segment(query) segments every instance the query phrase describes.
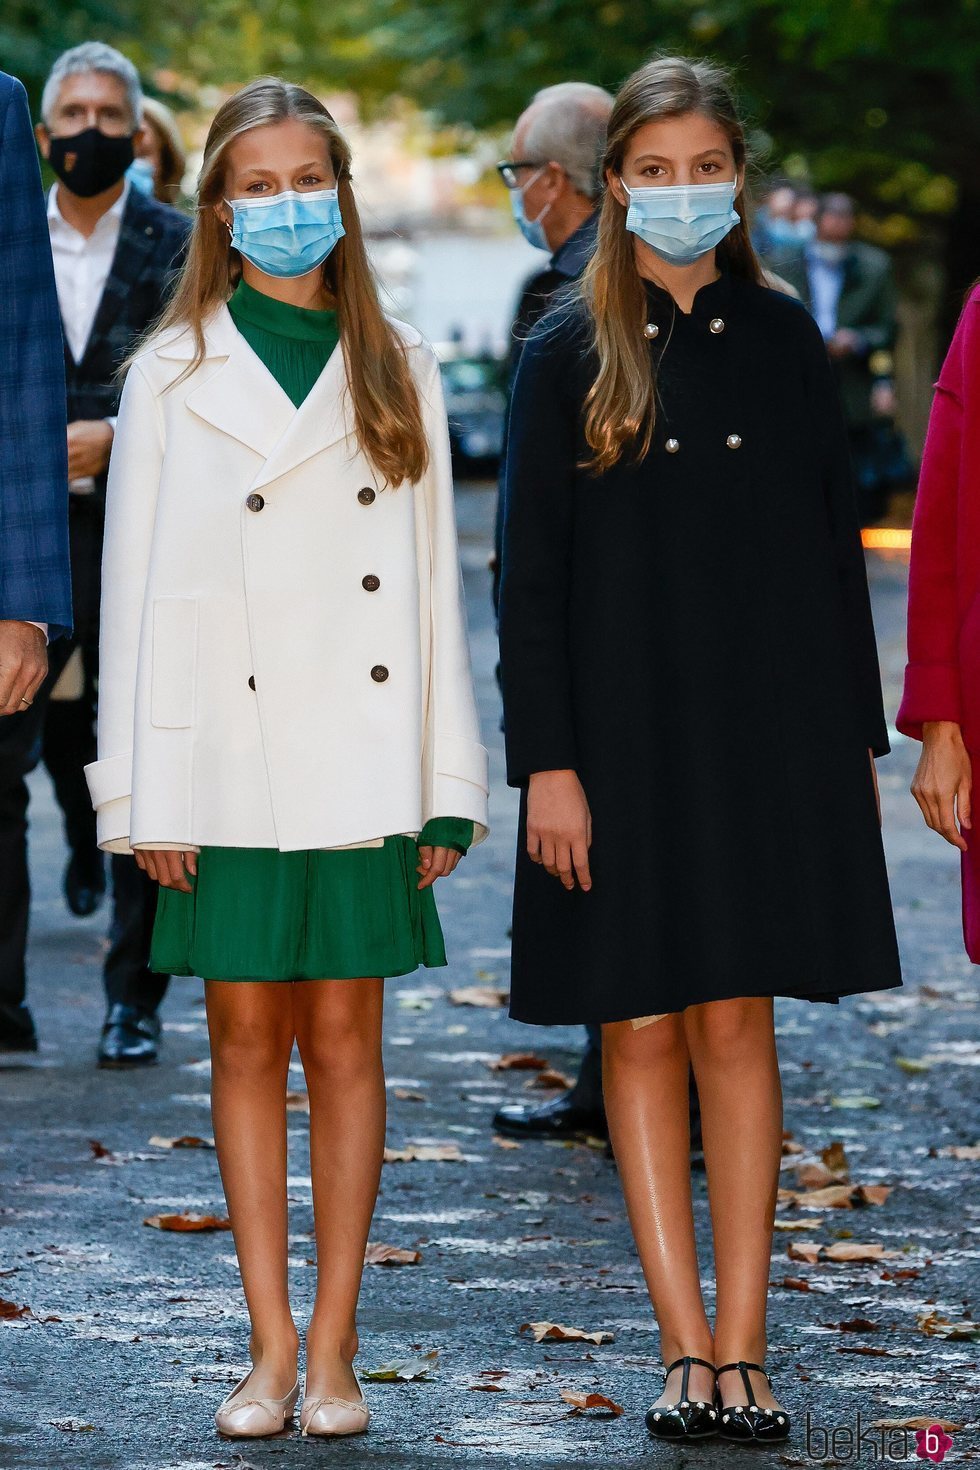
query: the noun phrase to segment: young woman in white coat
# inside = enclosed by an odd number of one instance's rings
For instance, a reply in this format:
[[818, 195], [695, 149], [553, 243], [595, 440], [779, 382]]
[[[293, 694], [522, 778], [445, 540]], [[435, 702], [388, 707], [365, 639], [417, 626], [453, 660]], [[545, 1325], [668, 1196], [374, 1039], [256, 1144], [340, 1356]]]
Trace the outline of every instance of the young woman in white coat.
[[355, 1374], [357, 1296], [383, 1155], [386, 1098], [380, 1051], [383, 977], [446, 961], [432, 887], [487, 830], [487, 758], [479, 736], [465, 631], [445, 413], [436, 358], [417, 333], [383, 315], [365, 254], [351, 183], [349, 147], [326, 109], [305, 90], [268, 78], [245, 87], [220, 108], [207, 139], [188, 263], [166, 316], [129, 365], [110, 470], [104, 567], [99, 758], [88, 772], [105, 850], [128, 851], [161, 886], [151, 961], [156, 969], [204, 976], [212, 1059], [212, 1107], [217, 1150], [251, 1322], [251, 1371], [216, 1412], [222, 1433], [252, 1437], [280, 1432], [299, 1399], [298, 1338], [287, 1290], [286, 1081], [294, 1040], [306, 1071], [318, 1268], [316, 1297], [307, 1337], [303, 1433], [334, 1436], [367, 1429], [368, 1411]]

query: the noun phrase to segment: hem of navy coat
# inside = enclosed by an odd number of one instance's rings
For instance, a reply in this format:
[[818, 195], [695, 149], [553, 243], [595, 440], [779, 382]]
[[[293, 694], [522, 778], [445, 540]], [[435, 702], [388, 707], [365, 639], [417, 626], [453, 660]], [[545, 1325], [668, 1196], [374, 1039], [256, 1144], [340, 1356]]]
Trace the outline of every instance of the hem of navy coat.
[[551, 1008], [546, 1016], [535, 1007], [522, 1004], [511, 1004], [508, 1014], [511, 1019], [527, 1024], [548, 1026], [563, 1025], [592, 1025], [626, 1021], [645, 1015], [659, 1015], [680, 1014], [689, 1007], [704, 1003], [746, 998], [771, 998], [804, 1000], [815, 1003], [837, 1004], [845, 996], [877, 992], [902, 987], [904, 981], [897, 979], [875, 985], [842, 986], [835, 991], [806, 993], [787, 990], [774, 991], [770, 989], [750, 990], [739, 988], [728, 994], [694, 992], [683, 1006], [667, 1006], [654, 995], [637, 997], [636, 1002], [628, 1008], [614, 1008], [610, 1011], [585, 1011], [579, 1008], [559, 1013]]

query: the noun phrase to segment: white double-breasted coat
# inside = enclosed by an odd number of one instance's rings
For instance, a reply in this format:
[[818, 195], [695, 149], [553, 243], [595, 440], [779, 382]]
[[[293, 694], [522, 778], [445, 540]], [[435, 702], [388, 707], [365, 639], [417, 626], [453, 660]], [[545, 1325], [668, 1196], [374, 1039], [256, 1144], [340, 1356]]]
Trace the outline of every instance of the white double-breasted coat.
[[206, 361], [175, 385], [194, 353], [190, 332], [170, 332], [148, 345], [126, 377], [109, 471], [102, 595], [98, 760], [86, 769], [103, 849], [120, 853], [135, 845], [264, 847], [294, 850], [373, 844], [394, 833], [416, 834], [431, 816], [472, 818], [478, 842], [487, 832], [487, 754], [480, 740], [466, 635], [446, 420], [436, 356], [412, 329], [397, 324], [419, 390], [430, 451], [430, 467], [418, 484], [386, 487], [357, 445], [342, 351], [337, 349], [298, 410], [248, 345], [224, 307], [206, 325]]

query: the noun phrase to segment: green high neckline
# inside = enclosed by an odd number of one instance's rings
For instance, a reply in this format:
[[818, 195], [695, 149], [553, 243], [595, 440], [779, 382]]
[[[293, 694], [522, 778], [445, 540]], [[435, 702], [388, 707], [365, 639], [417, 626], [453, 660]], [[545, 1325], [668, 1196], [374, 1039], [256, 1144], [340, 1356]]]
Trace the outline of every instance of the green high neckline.
[[336, 310], [307, 308], [280, 301], [257, 290], [241, 278], [228, 304], [236, 325], [244, 323], [263, 331], [305, 342], [336, 342], [338, 333]]

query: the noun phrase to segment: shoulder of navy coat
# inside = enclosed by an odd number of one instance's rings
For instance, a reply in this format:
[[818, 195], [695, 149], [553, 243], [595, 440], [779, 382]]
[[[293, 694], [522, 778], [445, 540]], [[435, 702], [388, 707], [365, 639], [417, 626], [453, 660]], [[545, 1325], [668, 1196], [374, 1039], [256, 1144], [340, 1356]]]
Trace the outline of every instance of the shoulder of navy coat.
[[51, 638], [70, 631], [72, 622], [67, 520], [68, 492], [65, 391], [61, 327], [41, 179], [26, 93], [20, 82], [0, 72], [0, 322], [0, 571], [0, 619], [47, 622]]

